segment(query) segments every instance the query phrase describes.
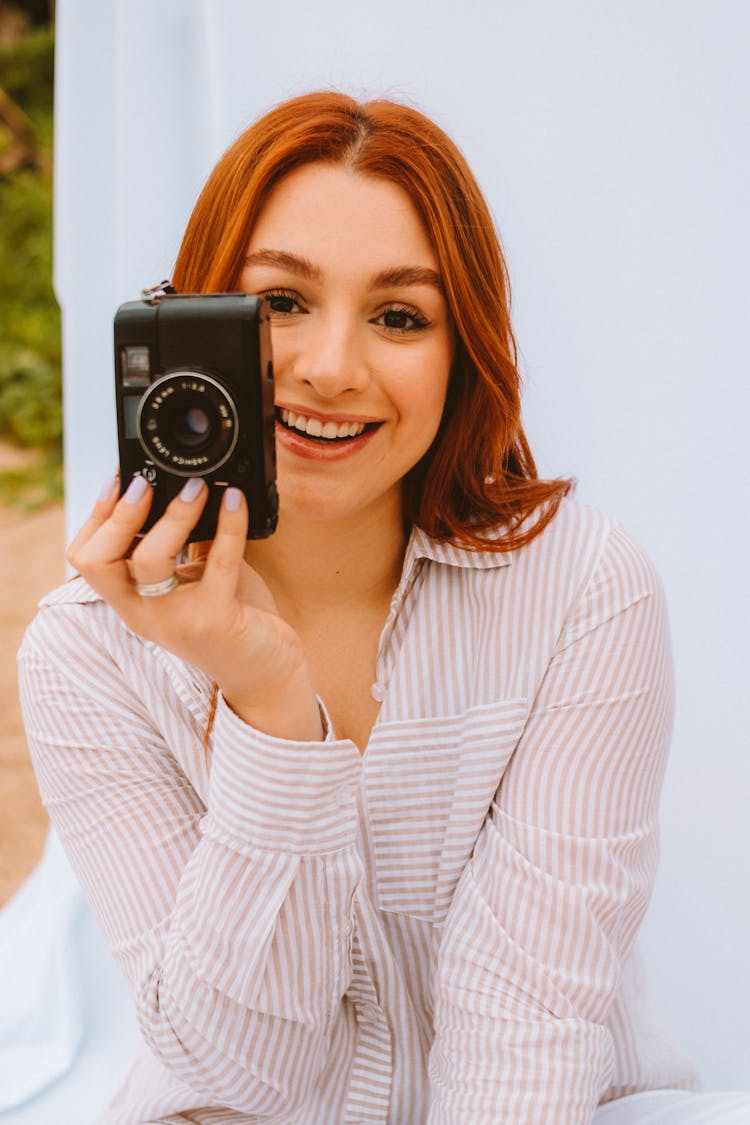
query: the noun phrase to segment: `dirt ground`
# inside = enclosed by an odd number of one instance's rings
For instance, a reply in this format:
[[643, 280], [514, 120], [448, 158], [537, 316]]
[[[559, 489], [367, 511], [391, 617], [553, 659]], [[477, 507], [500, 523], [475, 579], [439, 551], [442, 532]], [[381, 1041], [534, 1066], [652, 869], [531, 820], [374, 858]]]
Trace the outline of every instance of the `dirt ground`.
[[25, 741], [18, 700], [16, 654], [25, 628], [33, 616], [40, 597], [65, 579], [63, 506], [57, 505], [29, 515], [18, 509], [0, 509], [0, 632], [3, 642], [0, 648], [0, 793], [2, 797], [2, 815], [0, 819], [0, 904], [4, 903], [18, 887], [36, 864], [41, 854], [47, 829], [47, 816], [41, 804]]

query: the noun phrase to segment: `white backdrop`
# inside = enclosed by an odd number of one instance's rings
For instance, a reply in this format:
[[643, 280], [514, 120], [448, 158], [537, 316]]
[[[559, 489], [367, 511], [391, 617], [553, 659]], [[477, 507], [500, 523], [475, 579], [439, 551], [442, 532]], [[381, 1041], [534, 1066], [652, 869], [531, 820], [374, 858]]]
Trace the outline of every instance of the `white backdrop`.
[[230, 0], [57, 0], [56, 285], [64, 316], [67, 497], [70, 529], [77, 527], [115, 461], [110, 324], [115, 306], [170, 272], [188, 213], [211, 164], [247, 121], [282, 97], [322, 85], [410, 100], [437, 118], [467, 154], [491, 202], [509, 258], [525, 377], [527, 428], [542, 472], [579, 478], [579, 496], [617, 516], [648, 549], [662, 573], [671, 606], [678, 681], [678, 712], [673, 754], [663, 805], [663, 863], [643, 936], [653, 998], [679, 1043], [697, 1060], [707, 1088], [750, 1086], [750, 817], [748, 604], [750, 478], [745, 437], [750, 413], [747, 352], [750, 168], [748, 153], [750, 6], [733, 0], [474, 0], [286, 1], [280, 4]]

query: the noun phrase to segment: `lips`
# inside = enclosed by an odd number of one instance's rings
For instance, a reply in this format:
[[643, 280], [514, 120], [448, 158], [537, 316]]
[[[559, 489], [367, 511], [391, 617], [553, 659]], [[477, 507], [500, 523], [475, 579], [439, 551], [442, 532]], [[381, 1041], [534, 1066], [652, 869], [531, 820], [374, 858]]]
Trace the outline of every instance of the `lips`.
[[[360, 419], [347, 419], [317, 418], [284, 408], [277, 408], [275, 429], [277, 446], [293, 456], [301, 458], [307, 461], [331, 464], [345, 461], [357, 456], [372, 440], [383, 423], [379, 421], [364, 421]], [[313, 432], [308, 434], [308, 424]], [[293, 415], [295, 425], [290, 424]], [[327, 432], [335, 436], [326, 437]]]

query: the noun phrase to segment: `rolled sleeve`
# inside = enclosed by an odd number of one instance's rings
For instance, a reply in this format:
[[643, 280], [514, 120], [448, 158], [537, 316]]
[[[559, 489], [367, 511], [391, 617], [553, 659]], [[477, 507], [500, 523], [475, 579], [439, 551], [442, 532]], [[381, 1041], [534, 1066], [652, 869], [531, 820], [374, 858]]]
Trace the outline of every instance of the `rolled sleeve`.
[[222, 751], [214, 755], [209, 794], [206, 834], [232, 835], [238, 844], [293, 854], [324, 854], [354, 845], [356, 839], [358, 786], [361, 772], [361, 756], [351, 741], [299, 742], [282, 739], [258, 731], [244, 722], [220, 698], [214, 729], [214, 742]]

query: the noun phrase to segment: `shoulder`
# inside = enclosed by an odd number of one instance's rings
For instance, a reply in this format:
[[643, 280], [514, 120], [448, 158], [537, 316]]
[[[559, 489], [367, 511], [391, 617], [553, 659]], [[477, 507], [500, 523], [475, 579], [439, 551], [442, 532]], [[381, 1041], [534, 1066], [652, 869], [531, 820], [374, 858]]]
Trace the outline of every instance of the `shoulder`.
[[43, 597], [38, 604], [40, 609], [56, 605], [70, 605], [89, 604], [97, 602], [104, 603], [101, 597], [81, 576], [76, 576], [53, 590]]
[[658, 586], [658, 579], [653, 563], [646, 552], [615, 518], [568, 496], [562, 502], [556, 515], [546, 528], [526, 547], [514, 552], [512, 556], [516, 565], [530, 565], [536, 567], [544, 560], [559, 573], [568, 572], [579, 590], [598, 578], [619, 575], [623, 581], [636, 586]]
[[204, 673], [155, 643], [139, 636], [127, 627], [108, 603], [80, 577], [69, 581], [49, 593], [41, 601], [36, 615], [26, 630], [18, 655], [21, 682], [26, 684], [28, 694], [30, 682], [64, 684], [98, 701], [118, 706], [126, 702], [130, 714], [134, 709], [150, 716], [169, 714], [195, 721], [200, 732], [204, 730], [212, 700], [212, 682]]
[[[461, 546], [455, 540], [437, 541], [415, 528], [407, 553], [407, 567], [418, 556], [440, 565], [430, 570], [431, 582], [447, 583], [463, 590], [489, 589], [501, 596], [506, 603], [508, 598], [526, 604], [532, 613], [542, 600], [549, 611], [553, 603], [556, 612], [563, 611], [600, 584], [616, 587], [623, 599], [661, 591], [660, 583], [655, 568], [646, 552], [614, 518], [571, 497], [566, 497], [545, 528], [525, 546], [506, 552], [491, 549], [479, 550]], [[500, 526], [483, 533], [489, 544], [502, 538], [505, 529]]]
[[625, 614], [638, 630], [662, 634], [667, 627], [667, 606], [661, 582], [649, 555], [616, 519], [573, 498], [565, 498], [549, 525], [527, 545], [510, 553], [506, 565], [493, 570], [494, 581], [484, 600], [502, 637], [511, 629], [524, 637], [523, 644], [550, 653], [587, 634], [594, 629]]
[[[477, 572], [477, 581], [495, 582], [532, 598], [535, 588], [555, 591], [558, 602], [570, 603], [592, 586], [604, 581], [614, 582], [633, 590], [657, 590], [659, 582], [655, 569], [648, 555], [619, 522], [610, 516], [571, 497], [565, 497], [552, 520], [529, 544], [506, 553], [465, 549], [453, 543], [443, 546], [443, 561]], [[488, 541], [501, 538], [504, 529], [499, 527], [486, 533]]]
[[[555, 599], [564, 625], [562, 636], [567, 643], [582, 636], [597, 626], [628, 613], [631, 620], [641, 622], [640, 629], [663, 631], [666, 620], [666, 604], [661, 580], [651, 559], [643, 548], [617, 520], [575, 500], [566, 499], [549, 525], [531, 544], [514, 555], [514, 565], [519, 572], [519, 579], [529, 596], [534, 585], [560, 591]], [[536, 598], [545, 597], [537, 589]]]
[[[432, 561], [420, 591], [432, 605], [453, 605], [465, 635], [477, 629], [497, 653], [514, 652], [521, 663], [525, 659], [542, 669], [559, 646], [630, 610], [630, 619], [647, 617], [654, 628], [664, 625], [665, 607], [660, 581], [647, 554], [615, 519], [573, 498], [566, 498], [548, 525], [528, 544], [509, 552], [461, 548], [454, 542], [420, 544], [420, 553]], [[488, 539], [502, 537], [502, 527], [487, 535]]]
[[125, 646], [140, 646], [144, 643], [126, 628], [116, 613], [82, 577], [75, 577], [50, 592], [39, 601], [37, 613], [26, 630], [19, 654], [21, 662], [33, 653], [42, 654], [51, 663], [66, 662], [76, 657], [76, 663], [96, 653], [104, 656]]

